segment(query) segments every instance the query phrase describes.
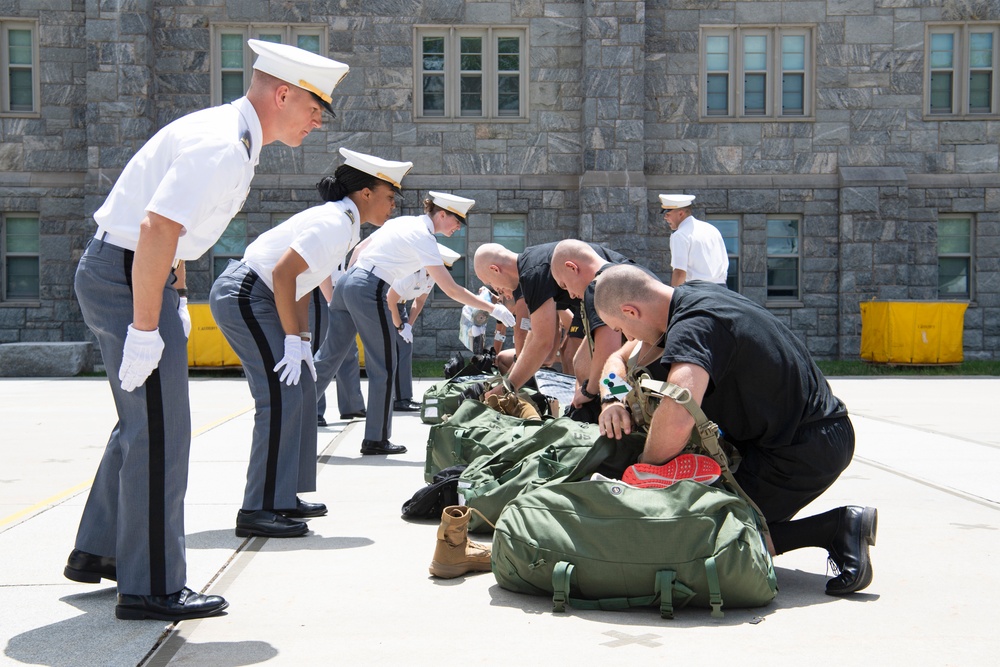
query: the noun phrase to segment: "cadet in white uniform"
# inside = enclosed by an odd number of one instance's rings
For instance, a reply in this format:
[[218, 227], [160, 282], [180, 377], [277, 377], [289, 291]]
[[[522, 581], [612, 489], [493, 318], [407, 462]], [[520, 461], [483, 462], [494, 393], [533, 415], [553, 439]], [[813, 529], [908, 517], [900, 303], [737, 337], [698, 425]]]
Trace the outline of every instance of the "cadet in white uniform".
[[[397, 357], [397, 368], [394, 380], [394, 410], [404, 412], [420, 412], [420, 404], [413, 402], [412, 373], [412, 328], [422, 310], [427, 299], [436, 284], [424, 268], [416, 272], [393, 283], [387, 295], [388, 304], [396, 306], [396, 312], [393, 316], [393, 323], [401, 335], [396, 339]], [[450, 270], [460, 256], [457, 252], [439, 243], [438, 248], [445, 266]], [[394, 311], [390, 307], [390, 315]]]
[[424, 268], [449, 297], [461, 303], [492, 312], [493, 316], [508, 325], [513, 325], [513, 315], [505, 308], [483, 300], [455, 282], [444, 266], [434, 235], [440, 233], [449, 236], [459, 229], [474, 201], [446, 193], [430, 192], [430, 197], [424, 201], [425, 215], [393, 218], [363, 242], [356, 251], [356, 262], [334, 287], [329, 335], [334, 336], [331, 356], [319, 355], [316, 368], [327, 365], [338, 367], [347, 351], [350, 340], [360, 333], [365, 352], [365, 364], [369, 385], [365, 435], [360, 452], [365, 455], [405, 453], [406, 447], [390, 443], [393, 400], [392, 382], [397, 362], [395, 339], [403, 328], [394, 329], [386, 297], [392, 282]]
[[228, 104], [186, 115], [162, 128], [130, 160], [105, 202], [94, 216], [98, 229], [77, 267], [75, 286], [84, 318], [100, 345], [118, 415], [84, 510], [75, 545], [63, 573], [75, 581], [97, 583], [102, 578], [118, 581], [117, 618], [173, 621], [215, 615], [229, 604], [219, 596], [205, 596], [186, 588], [184, 505], [191, 434], [187, 376], [187, 345], [171, 268], [179, 260], [195, 260], [212, 247], [244, 202], [262, 146], [275, 141], [296, 147], [311, 130], [321, 126], [323, 109], [330, 111], [330, 93], [349, 67], [298, 48], [249, 40], [250, 47], [258, 54], [248, 95]]
[[340, 148], [347, 162], [316, 186], [327, 203], [302, 211], [265, 233], [247, 247], [242, 262], [232, 261], [212, 287], [210, 304], [214, 319], [241, 360], [255, 403], [255, 422], [243, 505], [236, 518], [236, 536], [295, 537], [309, 530], [301, 518], [321, 516], [328, 510], [324, 504], [303, 502], [296, 494], [316, 490], [317, 425], [315, 420], [316, 380], [308, 312], [312, 293], [360, 240], [360, 225], [366, 221], [380, 227], [392, 214], [401, 179], [412, 166], [412, 162], [393, 162]]
[[729, 261], [723, 237], [715, 226], [695, 218], [691, 214], [691, 204], [696, 197], [692, 195], [660, 194], [661, 207], [665, 210], [664, 219], [673, 231], [670, 237], [671, 262], [672, 268], [671, 285], [676, 286], [691, 280], [702, 280], [725, 285], [728, 271]]

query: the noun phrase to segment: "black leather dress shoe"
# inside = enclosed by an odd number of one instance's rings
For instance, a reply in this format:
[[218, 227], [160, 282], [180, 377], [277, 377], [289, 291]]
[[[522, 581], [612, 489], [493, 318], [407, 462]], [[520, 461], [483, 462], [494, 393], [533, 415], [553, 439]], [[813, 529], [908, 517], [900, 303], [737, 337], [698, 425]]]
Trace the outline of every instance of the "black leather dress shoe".
[[408, 452], [405, 446], [396, 445], [386, 440], [378, 441], [363, 439], [361, 449], [362, 455], [385, 455], [402, 454]]
[[116, 570], [116, 559], [112, 557], [99, 556], [75, 549], [71, 552], [64, 570], [64, 576], [71, 580], [83, 583], [99, 583], [102, 578], [113, 581], [117, 581]]
[[118, 619], [127, 620], [152, 619], [170, 621], [176, 621], [214, 616], [228, 607], [228, 602], [219, 595], [203, 595], [185, 587], [177, 593], [162, 596], [119, 594], [115, 614]]
[[394, 411], [405, 412], [419, 412], [421, 408], [420, 404], [414, 402], [410, 400], [405, 401], [396, 401], [394, 404]]
[[289, 518], [306, 518], [323, 516], [327, 514], [327, 508], [325, 504], [321, 503], [314, 503], [306, 502], [296, 497], [296, 508], [288, 510], [278, 510], [279, 513]]
[[322, 416], [318, 416], [317, 419], [317, 423], [318, 427], [324, 427], [328, 425], [324, 417]]
[[366, 410], [355, 411], [357, 412], [344, 413], [340, 415], [340, 420], [348, 420], [356, 418], [366, 418]]
[[831, 561], [835, 564], [839, 572], [838, 576], [828, 581], [826, 587], [826, 594], [839, 596], [849, 594], [863, 589], [871, 583], [873, 575], [869, 552], [869, 547], [875, 544], [877, 528], [877, 509], [869, 507], [847, 506], [842, 508], [837, 533], [828, 549]]
[[238, 513], [235, 533], [237, 537], [261, 536], [266, 537], [296, 537], [304, 535], [309, 531], [306, 523], [288, 518], [279, 513], [269, 510], [259, 510], [253, 511], [240, 509]]

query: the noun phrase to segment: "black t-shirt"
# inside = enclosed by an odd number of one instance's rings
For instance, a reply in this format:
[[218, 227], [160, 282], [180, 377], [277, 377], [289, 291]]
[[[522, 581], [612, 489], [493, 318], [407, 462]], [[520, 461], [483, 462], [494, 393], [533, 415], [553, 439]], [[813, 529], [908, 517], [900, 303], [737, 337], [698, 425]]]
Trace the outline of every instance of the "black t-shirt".
[[[557, 309], [577, 308], [580, 300], [570, 298], [568, 292], [560, 288], [552, 275], [551, 268], [552, 256], [558, 241], [527, 247], [518, 257], [517, 264], [519, 280], [518, 290], [514, 293], [515, 299], [524, 297], [529, 313], [533, 313], [551, 298], [555, 301]], [[596, 253], [605, 260], [613, 262], [630, 261], [622, 255], [598, 244], [589, 243]]]
[[692, 281], [675, 288], [671, 302], [662, 364], [691, 363], [703, 368], [711, 378], [702, 405], [705, 414], [719, 425], [729, 441], [741, 449], [749, 445], [770, 448], [782, 447], [792, 442], [796, 430], [804, 424], [846, 415], [848, 410], [834, 394], [803, 343], [779, 320], [766, 309], [725, 287], [702, 281]]

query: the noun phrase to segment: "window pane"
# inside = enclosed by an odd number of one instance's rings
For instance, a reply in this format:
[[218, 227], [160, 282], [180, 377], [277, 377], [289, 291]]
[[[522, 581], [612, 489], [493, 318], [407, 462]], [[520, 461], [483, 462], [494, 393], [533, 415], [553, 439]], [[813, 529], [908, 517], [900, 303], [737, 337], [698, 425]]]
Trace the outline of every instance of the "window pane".
[[969, 296], [969, 258], [939, 258], [939, 294], [943, 296]]
[[729, 261], [729, 267], [728, 267], [726, 283], [727, 288], [733, 291], [739, 291], [739, 257], [731, 257]]
[[[467, 239], [466, 228], [463, 224], [451, 237], [446, 237], [440, 236], [436, 237], [439, 243], [459, 253], [460, 257], [453, 265], [450, 271], [455, 282], [462, 286], [466, 286], [467, 263], [465, 258], [467, 254]], [[436, 285], [434, 291], [436, 297], [445, 297], [444, 292]]]
[[213, 257], [213, 282], [224, 272], [228, 264], [230, 258], [226, 257]]
[[498, 76], [498, 113], [502, 116], [516, 116], [520, 114], [520, 90], [519, 85], [520, 77], [515, 75]]
[[14, 65], [32, 65], [32, 43], [30, 30], [13, 29], [8, 31], [9, 51], [9, 64]]
[[767, 223], [767, 251], [769, 255], [786, 255], [798, 253], [798, 220], [790, 219], [786, 220], [778, 219], [769, 219]]
[[782, 78], [782, 115], [802, 115], [804, 112], [804, 74], [793, 74], [785, 73]]
[[444, 37], [423, 37], [423, 69], [426, 71], [443, 71], [445, 63], [444, 48]]
[[36, 253], [40, 252], [39, 222], [37, 218], [22, 218], [8, 217], [6, 223], [6, 253]]
[[29, 111], [33, 109], [33, 96], [32, 75], [30, 69], [14, 69], [12, 68], [9, 73], [9, 84], [10, 106], [10, 111]]
[[227, 103], [242, 97], [244, 93], [244, 77], [243, 72], [222, 72], [222, 103]]
[[282, 37], [280, 33], [275, 33], [273, 34], [259, 34], [257, 37], [259, 40], [268, 42], [277, 43], [282, 43]]
[[992, 89], [992, 72], [973, 72], [970, 76], [970, 92], [969, 105], [971, 113], [988, 113], [991, 111]]
[[246, 228], [247, 223], [244, 217], [232, 219], [225, 231], [213, 247], [213, 254], [242, 257], [247, 245]]
[[767, 70], [766, 36], [748, 36], [744, 38], [744, 70]]
[[728, 85], [729, 77], [725, 74], [710, 74], [707, 78], [707, 89], [706, 98], [708, 115], [729, 115], [728, 102]]
[[467, 71], [482, 71], [482, 38], [478, 37], [463, 37], [460, 39], [461, 59], [461, 69]]
[[970, 52], [969, 63], [971, 68], [992, 68], [993, 60], [993, 33], [972, 33], [970, 36]]
[[523, 219], [500, 219], [493, 222], [493, 241], [516, 253], [521, 253], [525, 248], [526, 240], [526, 221]]
[[314, 53], [319, 54], [320, 50], [320, 40], [319, 35], [299, 35], [296, 40], [298, 48]]
[[244, 65], [243, 60], [243, 38], [242, 34], [223, 34], [221, 37], [221, 64], [222, 68], [229, 69], [231, 68], [242, 69]]
[[480, 54], [462, 54], [461, 59], [461, 69], [464, 71], [482, 71], [482, 58]]
[[482, 115], [482, 77], [479, 75], [462, 75], [461, 79], [460, 104], [461, 112], [462, 116]]
[[769, 298], [798, 298], [798, 293], [797, 279], [798, 275], [798, 258], [775, 258], [771, 257], [767, 262], [767, 294]]
[[971, 219], [965, 218], [947, 218], [939, 221], [938, 228], [938, 253], [942, 255], [947, 254], [969, 254], [971, 250]]
[[717, 228], [722, 236], [725, 243], [727, 254], [732, 255], [738, 255], [739, 251], [739, 243], [738, 220], [709, 220], [708, 222]]
[[766, 74], [746, 74], [744, 78], [744, 113], [748, 115], [763, 115], [766, 110]]
[[930, 107], [931, 113], [952, 113], [952, 74], [949, 72], [932, 72], [931, 77], [931, 86]]
[[931, 34], [931, 43], [930, 64], [931, 68], [949, 68], [953, 67], [954, 35], [950, 34], [939, 34]]
[[805, 70], [805, 37], [802, 35], [782, 36], [782, 68], [785, 70]]
[[423, 86], [423, 114], [431, 116], [443, 116], [445, 107], [444, 84], [444, 80], [443, 76], [437, 75], [424, 75]]
[[729, 38], [725, 36], [711, 36], [706, 39], [706, 67], [708, 71], [729, 71]]
[[7, 289], [6, 297], [10, 299], [17, 298], [37, 298], [40, 292], [39, 287], [39, 257], [8, 257], [6, 261], [7, 269], [6, 281]]
[[497, 39], [498, 67], [498, 71], [517, 72], [520, 68], [520, 42], [519, 38], [513, 37], [503, 37]]

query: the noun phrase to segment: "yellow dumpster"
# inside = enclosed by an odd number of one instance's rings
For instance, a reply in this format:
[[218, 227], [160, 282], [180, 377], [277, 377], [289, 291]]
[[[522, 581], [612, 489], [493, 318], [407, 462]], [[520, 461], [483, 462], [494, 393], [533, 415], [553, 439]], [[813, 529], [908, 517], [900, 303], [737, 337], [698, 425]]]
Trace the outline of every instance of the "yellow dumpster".
[[188, 309], [192, 322], [192, 327], [188, 342], [188, 357], [189, 367], [209, 367], [240, 366], [241, 362], [218, 327], [210, 311], [209, 304], [205, 303], [197, 304], [189, 304]]
[[954, 364], [963, 362], [963, 340], [964, 318], [968, 303], [945, 301], [873, 301], [860, 303], [862, 326], [860, 357], [869, 361], [908, 364]]

